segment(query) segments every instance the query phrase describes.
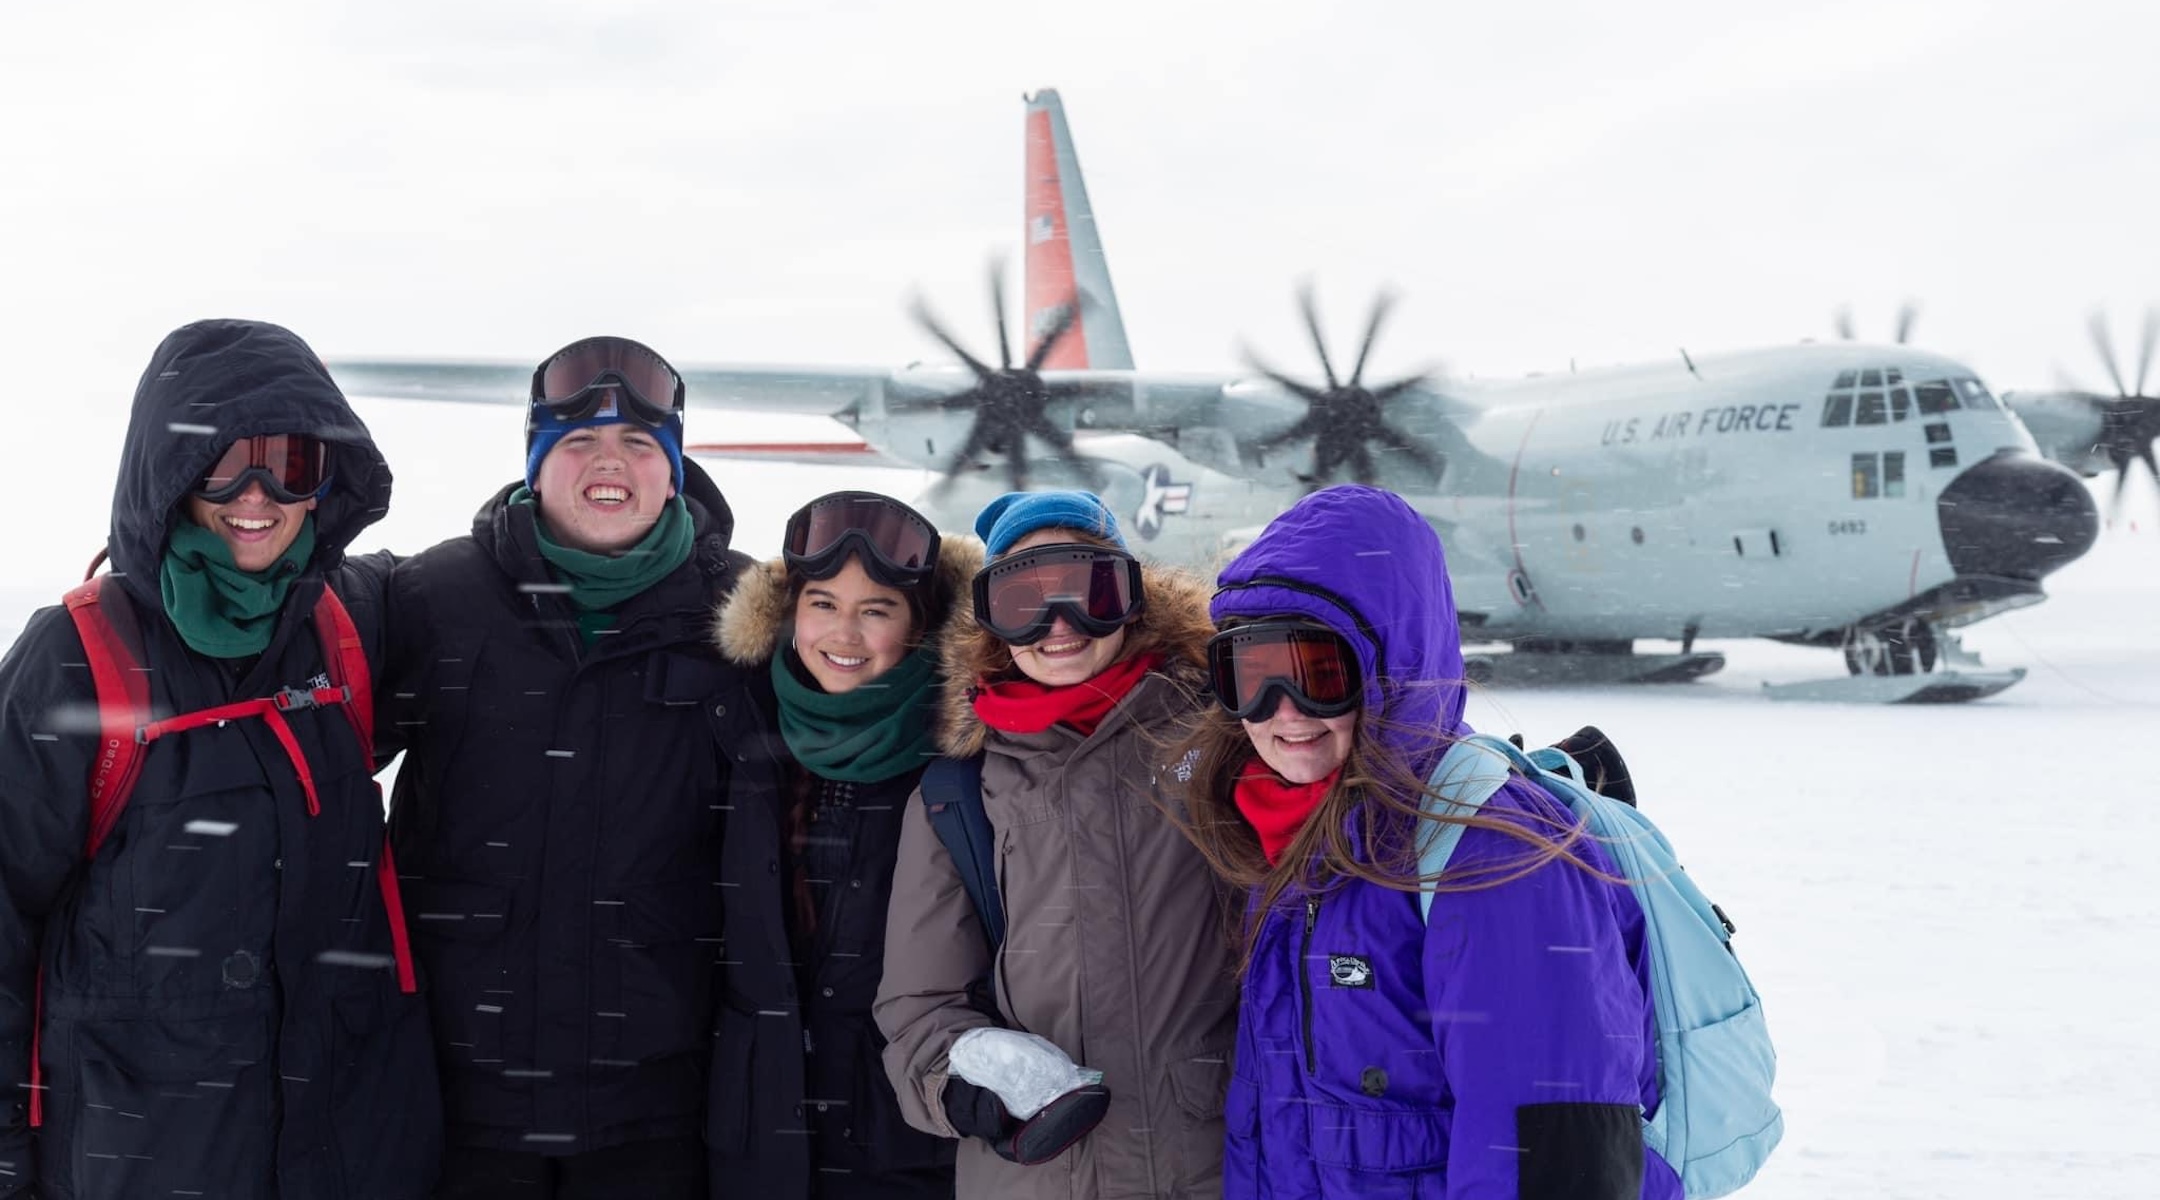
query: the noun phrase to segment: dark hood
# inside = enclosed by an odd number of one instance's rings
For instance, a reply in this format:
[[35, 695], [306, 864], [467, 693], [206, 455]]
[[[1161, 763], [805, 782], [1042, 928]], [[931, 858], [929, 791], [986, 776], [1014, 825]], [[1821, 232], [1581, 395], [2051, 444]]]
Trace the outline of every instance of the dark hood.
[[265, 322], [219, 319], [192, 323], [169, 335], [157, 349], [136, 390], [113, 499], [107, 551], [115, 571], [138, 598], [157, 607], [159, 569], [176, 509], [226, 446], [239, 437], [279, 433], [309, 434], [331, 444], [330, 488], [314, 511], [316, 546], [312, 567], [321, 571], [336, 567], [354, 536], [388, 512], [392, 474], [369, 433], [315, 353], [291, 331]]
[[[1366, 679], [1366, 708], [1380, 710], [1400, 730], [1456, 736], [1466, 733], [1464, 667], [1456, 611], [1442, 546], [1432, 526], [1399, 495], [1364, 485], [1340, 485], [1309, 494], [1280, 515], [1222, 571], [1210, 612], [1215, 621], [1293, 614], [1320, 621], [1355, 647]], [[1401, 739], [1412, 760], [1428, 757], [1433, 743], [1413, 744], [1414, 736]]]

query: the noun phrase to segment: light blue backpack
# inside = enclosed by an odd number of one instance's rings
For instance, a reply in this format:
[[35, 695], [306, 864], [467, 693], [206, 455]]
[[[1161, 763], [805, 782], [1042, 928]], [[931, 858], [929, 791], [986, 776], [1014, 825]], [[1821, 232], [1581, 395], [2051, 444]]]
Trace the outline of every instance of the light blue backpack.
[[[1749, 1182], [1783, 1136], [1783, 1118], [1771, 1095], [1776, 1059], [1755, 990], [1729, 944], [1733, 927], [1686, 876], [1664, 834], [1636, 808], [1589, 790], [1579, 766], [1562, 751], [1549, 747], [1527, 753], [1503, 739], [1478, 733], [1452, 746], [1435, 771], [1427, 812], [1472, 813], [1517, 770], [1569, 806], [1629, 881], [1646, 918], [1658, 1053], [1660, 1104], [1656, 1116], [1644, 1122], [1644, 1143], [1678, 1171], [1689, 1199], [1724, 1196]], [[1448, 865], [1464, 829], [1460, 823], [1432, 821], [1420, 847], [1419, 873], [1431, 879]], [[1433, 891], [1420, 895], [1421, 911], [1429, 921]]]

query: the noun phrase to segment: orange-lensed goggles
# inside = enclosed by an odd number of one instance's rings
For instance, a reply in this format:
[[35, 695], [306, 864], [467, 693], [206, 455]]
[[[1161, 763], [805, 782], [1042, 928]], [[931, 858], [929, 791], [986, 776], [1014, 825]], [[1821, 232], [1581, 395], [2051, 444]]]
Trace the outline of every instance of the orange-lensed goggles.
[[1033, 645], [1048, 636], [1057, 617], [1063, 616], [1072, 628], [1090, 638], [1104, 637], [1139, 617], [1144, 603], [1140, 565], [1128, 553], [1084, 543], [1041, 545], [1000, 558], [979, 572], [972, 583], [976, 623], [994, 636], [1012, 645]]
[[1215, 700], [1240, 720], [1264, 721], [1274, 714], [1281, 697], [1287, 697], [1300, 712], [1316, 718], [1331, 718], [1355, 711], [1362, 702], [1361, 672], [1354, 648], [1342, 636], [1319, 624], [1301, 621], [1268, 621], [1236, 626], [1215, 635], [1206, 647]]
[[269, 496], [280, 504], [296, 504], [313, 497], [319, 492], [328, 475], [328, 446], [316, 437], [294, 434], [270, 434], [240, 438], [231, 443], [198, 481], [194, 494], [213, 504], [224, 504], [238, 497], [253, 482], [260, 482]]

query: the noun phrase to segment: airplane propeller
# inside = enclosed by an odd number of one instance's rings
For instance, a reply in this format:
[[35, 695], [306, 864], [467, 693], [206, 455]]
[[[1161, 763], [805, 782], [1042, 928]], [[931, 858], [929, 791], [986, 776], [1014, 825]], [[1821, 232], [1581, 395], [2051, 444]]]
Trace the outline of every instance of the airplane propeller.
[[1311, 472], [1297, 476], [1311, 488], [1322, 486], [1347, 466], [1356, 482], [1375, 483], [1376, 469], [1371, 444], [1398, 451], [1438, 476], [1444, 473], [1446, 458], [1385, 420], [1384, 408], [1390, 401], [1428, 382], [1427, 372], [1368, 387], [1362, 380], [1369, 356], [1383, 321], [1394, 304], [1394, 296], [1383, 292], [1375, 300], [1355, 364], [1347, 382], [1337, 378], [1319, 325], [1313, 289], [1308, 285], [1299, 290], [1299, 305], [1326, 381], [1325, 388], [1315, 387], [1278, 372], [1247, 349], [1243, 355], [1251, 369], [1305, 401], [1308, 409], [1299, 421], [1249, 444], [1249, 451], [1263, 455], [1283, 446], [1310, 439], [1315, 445]]
[[[1918, 305], [1909, 300], [1900, 305], [1895, 328], [1895, 343], [1901, 345], [1908, 343], [1917, 321]], [[1855, 328], [1850, 305], [1843, 305], [1837, 311], [1835, 317], [1835, 329], [1842, 340], [1855, 340]]]
[[1053, 401], [1078, 392], [1043, 380], [1040, 367], [1078, 323], [1079, 305], [1071, 301], [1057, 308], [1034, 351], [1020, 364], [1014, 364], [1007, 327], [1003, 264], [993, 259], [989, 272], [989, 286], [1001, 360], [995, 368], [972, 355], [918, 297], [912, 307], [912, 316], [922, 328], [957, 356], [977, 378], [972, 388], [934, 403], [943, 410], [972, 410], [975, 415], [963, 444], [945, 463], [937, 491], [946, 489], [984, 452], [1003, 454], [1012, 490], [1026, 490], [1030, 469], [1025, 442], [1032, 437], [1044, 443], [1093, 486], [1100, 486], [1094, 464], [1077, 453], [1071, 435], [1047, 417], [1046, 408]]
[[2160, 483], [2160, 462], [2156, 462], [2154, 443], [2160, 436], [2160, 398], [2146, 394], [2145, 389], [2160, 333], [2160, 309], [2147, 309], [2141, 335], [2134, 389], [2125, 386], [2105, 319], [2099, 312], [2091, 315], [2090, 334], [2117, 393], [2114, 397], [2088, 396], [2101, 421], [2095, 447], [2107, 457], [2118, 475], [2111, 507], [2120, 508], [2132, 462], [2142, 461]]

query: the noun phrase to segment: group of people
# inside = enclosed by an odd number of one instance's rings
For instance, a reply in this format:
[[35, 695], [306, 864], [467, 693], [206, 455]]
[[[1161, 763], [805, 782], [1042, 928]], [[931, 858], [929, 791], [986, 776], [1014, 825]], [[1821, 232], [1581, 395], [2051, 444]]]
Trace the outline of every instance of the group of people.
[[[112, 508], [109, 573], [34, 616], [0, 666], [0, 1074], [11, 1088], [0, 1136], [0, 1200], [169, 1196], [333, 1198], [1401, 1197], [1673, 1200], [1678, 1179], [1641, 1138], [1658, 1089], [1643, 919], [1609, 860], [1550, 794], [1517, 777], [1472, 815], [1435, 815], [1427, 782], [1445, 749], [1466, 735], [1461, 651], [1439, 537], [1400, 497], [1354, 484], [1294, 504], [1213, 580], [1135, 557], [1105, 504], [1087, 492], [1008, 493], [955, 538], [890, 496], [848, 491], [814, 499], [787, 522], [781, 557], [760, 564], [732, 547], [728, 502], [683, 448], [684, 383], [657, 353], [620, 337], [573, 343], [533, 372], [524, 474], [483, 506], [470, 533], [408, 558], [344, 551], [389, 505], [390, 469], [316, 355], [290, 331], [257, 322], [203, 321], [168, 337], [139, 383]], [[925, 771], [959, 761], [988, 819], [996, 912], [940, 830]], [[1421, 876], [1418, 835], [1436, 820], [1463, 827], [1445, 875]], [[387, 816], [373, 775], [402, 751]]]

